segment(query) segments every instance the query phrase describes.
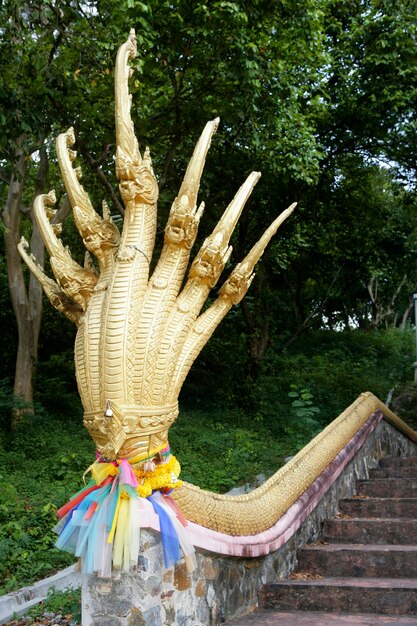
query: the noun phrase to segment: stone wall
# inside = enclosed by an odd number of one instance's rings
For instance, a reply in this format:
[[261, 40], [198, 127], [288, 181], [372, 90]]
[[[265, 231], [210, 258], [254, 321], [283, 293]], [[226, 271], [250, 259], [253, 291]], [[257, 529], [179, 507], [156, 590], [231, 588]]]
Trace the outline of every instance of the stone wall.
[[197, 555], [197, 568], [190, 577], [184, 563], [180, 562], [174, 569], [164, 570], [162, 549], [158, 534], [150, 530], [141, 530], [141, 553], [137, 570], [129, 573], [115, 573], [111, 579], [100, 579], [94, 576], [86, 577], [83, 584], [83, 626], [214, 626], [256, 608], [259, 585], [290, 575], [296, 564], [296, 551], [299, 546], [319, 539], [322, 520], [333, 517], [338, 509], [338, 499], [349, 497], [354, 493], [356, 479], [367, 478], [369, 469], [376, 467], [380, 458], [387, 456], [417, 455], [417, 446], [383, 419], [314, 510], [286, 544], [276, 551], [264, 557], [248, 559], [232, 557], [221, 557], [199, 551]]

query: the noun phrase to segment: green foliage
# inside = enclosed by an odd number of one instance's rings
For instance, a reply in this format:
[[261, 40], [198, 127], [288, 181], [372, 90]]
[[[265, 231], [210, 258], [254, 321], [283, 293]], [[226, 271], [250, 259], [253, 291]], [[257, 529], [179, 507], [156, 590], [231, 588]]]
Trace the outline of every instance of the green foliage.
[[[73, 346], [66, 348], [66, 342], [61, 333], [57, 338], [56, 342], [53, 347], [54, 350], [61, 348], [60, 352], [48, 355], [51, 346], [40, 346], [40, 360], [38, 364], [35, 381], [36, 385], [36, 401], [49, 412], [70, 418], [78, 417], [81, 418], [82, 410], [79, 399], [76, 394], [75, 370], [73, 356]], [[71, 333], [71, 340], [73, 343], [73, 333]]]
[[44, 614], [47, 613], [61, 614], [65, 616], [72, 615], [71, 623], [75, 625], [77, 624], [81, 624], [81, 590], [74, 590], [58, 591], [50, 588], [47, 598], [42, 602], [29, 610], [26, 616], [35, 622], [29, 621], [28, 625], [35, 623], [37, 619], [41, 619]]
[[9, 416], [13, 403], [13, 399], [12, 388], [10, 379], [6, 378], [7, 379], [0, 380], [0, 422], [2, 430], [6, 430], [8, 426], [9, 422]]
[[[0, 326], [2, 330], [2, 339], [0, 347], [0, 380], [11, 376], [15, 365], [15, 354], [17, 345], [16, 338], [16, 325], [10, 300], [8, 282], [6, 262], [4, 256], [0, 254]], [[0, 399], [1, 397], [1, 389], [0, 391]]]
[[313, 394], [306, 388], [298, 389], [296, 384], [291, 384], [292, 391], [288, 392], [288, 397], [292, 399], [291, 406], [292, 410], [287, 419], [284, 428], [284, 432], [288, 435], [295, 446], [300, 448], [321, 431], [320, 423], [316, 418], [320, 411], [318, 407], [313, 405]]
[[[53, 548], [54, 539], [51, 530], [54, 520], [54, 508], [51, 503], [36, 506], [30, 498], [29, 493], [24, 495], [10, 489], [1, 494], [0, 508], [1, 530], [0, 534], [1, 576], [2, 584], [0, 588], [0, 592], [6, 593], [25, 584], [33, 582], [43, 577], [46, 572], [54, 572], [65, 564], [70, 564], [72, 559], [62, 555]], [[6, 478], [2, 476], [2, 482]]]
[[297, 390], [296, 385], [291, 385], [292, 391], [287, 395], [291, 398], [295, 398], [291, 403], [294, 410], [295, 416], [301, 420], [313, 420], [314, 415], [320, 412], [320, 408], [313, 406], [312, 400], [313, 396], [308, 389]]
[[3, 434], [0, 444], [3, 465], [2, 469], [0, 499], [0, 593], [6, 593], [44, 577], [73, 562], [73, 558], [53, 547], [56, 537], [52, 530], [56, 522], [55, 511], [75, 492], [80, 488], [82, 474], [91, 463], [93, 456], [93, 447], [80, 422], [67, 419], [64, 425], [60, 418], [39, 412], [32, 424], [12, 434]]
[[277, 430], [286, 428], [287, 415], [294, 414], [290, 393], [305, 389], [313, 397], [302, 401], [305, 406], [297, 407], [308, 411], [312, 407], [318, 407], [320, 411], [309, 415], [323, 427], [336, 417], [364, 391], [370, 391], [384, 401], [390, 390], [400, 383], [412, 379], [415, 344], [413, 330], [401, 331], [397, 328], [388, 331], [374, 332], [354, 331], [346, 332], [316, 331], [305, 334], [301, 340], [282, 354], [269, 352], [256, 386], [258, 409], [266, 420], [275, 414], [274, 423]]
[[283, 458], [294, 451], [293, 443], [289, 438], [277, 439], [273, 437], [269, 429], [258, 419], [237, 410], [207, 411], [188, 409], [182, 413], [170, 432], [170, 442], [181, 463], [182, 468], [181, 477], [211, 491], [224, 492], [237, 485], [249, 482], [258, 474], [271, 475], [283, 462]]
[[403, 381], [395, 386], [392, 404], [392, 408], [394, 412], [408, 423], [410, 427], [417, 431], [417, 386], [415, 382]]

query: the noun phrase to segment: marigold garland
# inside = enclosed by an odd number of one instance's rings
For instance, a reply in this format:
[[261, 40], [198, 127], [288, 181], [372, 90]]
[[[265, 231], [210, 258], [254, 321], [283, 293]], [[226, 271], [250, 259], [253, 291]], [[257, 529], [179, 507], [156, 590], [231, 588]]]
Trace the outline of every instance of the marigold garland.
[[169, 490], [177, 488], [182, 485], [182, 481], [178, 480], [178, 477], [180, 473], [180, 465], [175, 456], [171, 454], [169, 459], [167, 462], [157, 465], [153, 471], [146, 471], [142, 469], [132, 469], [137, 479], [139, 484], [136, 490], [139, 496], [144, 497], [148, 497], [154, 490]]

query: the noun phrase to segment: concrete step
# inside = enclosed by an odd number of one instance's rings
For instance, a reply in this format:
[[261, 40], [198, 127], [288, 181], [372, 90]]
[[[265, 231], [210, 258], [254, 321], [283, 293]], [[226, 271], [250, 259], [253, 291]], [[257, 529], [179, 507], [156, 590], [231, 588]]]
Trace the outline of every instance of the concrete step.
[[323, 524], [323, 542], [332, 543], [353, 543], [376, 544], [407, 545], [413, 537], [417, 537], [417, 519], [391, 518], [372, 518], [342, 519], [326, 520]]
[[412, 466], [417, 467], [417, 457], [386, 457], [380, 460], [380, 467], [407, 467]]
[[393, 518], [400, 518], [417, 519], [417, 498], [368, 498], [354, 498], [344, 499], [339, 501], [339, 509], [341, 513], [355, 518], [360, 517]]
[[297, 571], [316, 575], [338, 577], [355, 577], [408, 578], [417, 577], [417, 545], [376, 545], [354, 544], [324, 544], [320, 543], [300, 549], [297, 554], [298, 558]]
[[397, 465], [395, 466], [381, 467], [374, 469], [369, 470], [369, 478], [401, 478], [412, 477], [417, 478], [417, 466], [413, 465], [405, 466], [401, 466]]
[[402, 478], [396, 477], [398, 478], [385, 478], [365, 480], [357, 480], [357, 495], [365, 495], [369, 497], [387, 497], [385, 496], [400, 498], [417, 497], [417, 478]]
[[370, 626], [381, 624], [394, 624], [405, 626], [417, 626], [417, 544], [409, 545], [417, 535], [417, 457], [382, 459], [379, 469], [371, 470], [369, 480], [361, 480], [357, 482], [358, 495], [338, 502], [340, 513], [337, 519], [325, 521], [323, 525], [323, 542], [299, 549], [297, 572], [289, 579], [265, 585], [260, 589], [259, 610], [244, 618], [230, 622], [236, 626], [332, 626], [338, 624]]
[[232, 626], [391, 626], [417, 626], [417, 617], [409, 616], [394, 616], [370, 614], [330, 613], [319, 611], [297, 612], [270, 610], [258, 610], [244, 617], [235, 619], [226, 623]]
[[376, 613], [380, 615], [398, 616], [403, 615], [417, 615], [417, 579], [363, 578], [328, 578], [297, 580], [284, 580], [262, 586], [260, 590], [259, 603], [260, 608], [287, 611], [313, 611], [357, 613]]

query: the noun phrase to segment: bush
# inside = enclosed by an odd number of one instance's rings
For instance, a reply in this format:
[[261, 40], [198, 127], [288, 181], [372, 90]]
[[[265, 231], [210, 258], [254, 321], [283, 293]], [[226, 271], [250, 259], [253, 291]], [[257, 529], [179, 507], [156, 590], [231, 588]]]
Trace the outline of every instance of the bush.
[[258, 409], [268, 425], [276, 432], [285, 432], [289, 415], [292, 408], [290, 394], [294, 386], [298, 390], [307, 389], [314, 398], [314, 404], [321, 410], [316, 418], [322, 427], [331, 422], [364, 391], [371, 391], [384, 402], [390, 390], [413, 377], [412, 364], [414, 360], [414, 336], [411, 330], [403, 331], [392, 329], [388, 331], [375, 332], [353, 331], [341, 333], [330, 331], [315, 331], [307, 334], [289, 350], [281, 354], [269, 352], [262, 369], [256, 389]]
[[170, 441], [173, 452], [178, 456], [182, 467], [181, 478], [208, 490], [224, 492], [237, 485], [249, 482], [258, 474], [269, 476], [283, 464], [284, 457], [294, 452], [294, 446], [288, 436], [280, 440], [274, 439], [270, 430], [250, 415], [245, 415], [240, 411], [213, 411], [209, 412], [188, 410], [181, 413], [177, 421], [170, 431]]
[[64, 421], [59, 417], [40, 412], [30, 424], [12, 434], [3, 434], [0, 444], [0, 450], [3, 463], [2, 468], [0, 499], [0, 594], [8, 592], [51, 574], [74, 561], [73, 557], [54, 548], [56, 537], [52, 530], [56, 523], [55, 511], [80, 487], [83, 471], [89, 466], [94, 455], [94, 448], [80, 421]]
[[74, 590], [70, 589], [65, 591], [58, 591], [51, 589], [48, 593], [47, 599], [40, 603], [28, 611], [27, 616], [36, 622], [29, 621], [27, 625], [33, 624], [36, 626], [37, 620], [41, 620], [40, 624], [46, 623], [42, 619], [50, 613], [58, 613], [63, 615], [67, 618], [71, 619], [71, 624], [81, 624], [81, 590]]

